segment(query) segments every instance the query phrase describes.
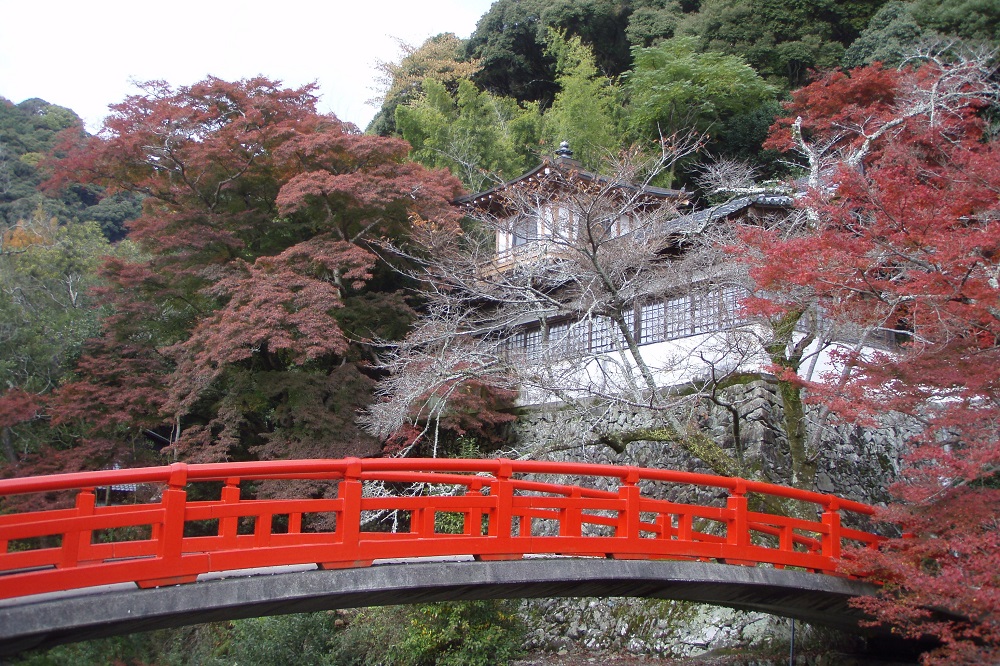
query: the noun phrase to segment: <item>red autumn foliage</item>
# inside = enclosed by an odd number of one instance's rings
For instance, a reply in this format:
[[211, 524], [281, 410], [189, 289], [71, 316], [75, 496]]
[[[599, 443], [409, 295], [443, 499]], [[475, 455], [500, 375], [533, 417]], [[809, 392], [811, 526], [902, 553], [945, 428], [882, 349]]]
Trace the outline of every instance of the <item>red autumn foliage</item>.
[[34, 419], [41, 409], [39, 397], [35, 394], [24, 391], [18, 388], [14, 388], [0, 395], [0, 428], [10, 427], [22, 422]]
[[[372, 382], [361, 359], [372, 357], [368, 330], [354, 331], [355, 324], [372, 320], [354, 311], [370, 302], [406, 310], [373, 314], [388, 321], [409, 317], [407, 306], [391, 294], [398, 288], [380, 277], [378, 297], [368, 284], [381, 268], [370, 242], [407, 234], [411, 216], [427, 217], [457, 229], [458, 215], [448, 203], [460, 192], [459, 182], [446, 172], [429, 170], [406, 161], [408, 147], [403, 141], [362, 135], [351, 125], [316, 112], [313, 85], [291, 90], [263, 77], [232, 83], [213, 78], [183, 88], [152, 81], [117, 106], [97, 137], [67, 136], [47, 187], [54, 188], [81, 180], [145, 195], [142, 215], [130, 224], [130, 237], [142, 249], [139, 259], [108, 263], [101, 298], [110, 311], [101, 337], [90, 342], [73, 379], [58, 390], [51, 403], [54, 423], [74, 423], [86, 433], [72, 448], [106, 447], [144, 432], [169, 444], [176, 455], [192, 460], [377, 453], [378, 445], [354, 424], [355, 413], [369, 400]], [[347, 393], [338, 389], [338, 381], [353, 388]]]
[[777, 296], [765, 305], [775, 313], [798, 308], [798, 298], [817, 299], [828, 318], [857, 324], [857, 330], [886, 327], [904, 335], [907, 342], [890, 351], [841, 354], [838, 378], [808, 385], [812, 400], [821, 401], [848, 418], [859, 419], [894, 412], [910, 416], [922, 431], [911, 439], [901, 479], [890, 488], [899, 502], [885, 510], [885, 516], [899, 523], [912, 536], [889, 541], [884, 549], [857, 554], [856, 569], [887, 583], [886, 595], [862, 603], [875, 617], [909, 636], [931, 635], [941, 641], [941, 648], [924, 656], [927, 663], [993, 663], [1000, 655], [1000, 581], [996, 559], [1000, 538], [994, 511], [998, 505], [997, 472], [1000, 467], [1000, 248], [1000, 152], [980, 114], [985, 100], [996, 99], [996, 90], [980, 62], [929, 63], [916, 70], [888, 71], [876, 66], [829, 75], [794, 94], [785, 117], [772, 127], [771, 147], [800, 150], [826, 179], [801, 202], [810, 215], [804, 231], [790, 235], [747, 229], [742, 238], [751, 248], [752, 274], [759, 288]]

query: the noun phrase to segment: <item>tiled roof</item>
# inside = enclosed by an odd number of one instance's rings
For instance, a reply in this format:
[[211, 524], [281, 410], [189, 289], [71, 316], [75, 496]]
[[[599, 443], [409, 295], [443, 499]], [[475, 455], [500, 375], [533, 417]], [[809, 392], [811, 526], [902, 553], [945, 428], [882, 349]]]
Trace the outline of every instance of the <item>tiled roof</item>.
[[770, 207], [787, 209], [793, 206], [794, 200], [791, 196], [773, 193], [759, 193], [753, 195], [737, 198], [725, 203], [674, 218], [664, 223], [664, 231], [669, 234], [689, 234], [702, 232], [707, 225], [716, 220], [727, 218], [752, 206]]

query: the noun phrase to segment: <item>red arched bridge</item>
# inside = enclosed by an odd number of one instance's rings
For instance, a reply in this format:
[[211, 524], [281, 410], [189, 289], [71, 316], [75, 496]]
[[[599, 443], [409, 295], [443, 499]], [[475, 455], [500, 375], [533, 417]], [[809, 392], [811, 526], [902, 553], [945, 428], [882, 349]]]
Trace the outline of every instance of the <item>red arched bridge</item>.
[[[501, 459], [352, 459], [193, 464], [0, 480], [0, 589], [0, 654], [32, 646], [216, 619], [342, 607], [467, 598], [554, 596], [646, 596], [693, 600], [764, 611], [842, 627], [856, 627], [858, 616], [846, 600], [875, 588], [837, 573], [845, 545], [877, 546], [880, 536], [842, 525], [843, 517], [866, 519], [874, 512], [870, 506], [828, 495], [747, 480], [661, 469]], [[31, 494], [57, 499], [64, 492], [71, 507], [10, 513], [11, 507], [31, 506]], [[279, 499], [245, 498], [261, 482], [278, 482]], [[704, 498], [698, 505], [662, 498]], [[760, 507], [778, 507], [800, 518], [770, 512]], [[126, 496], [127, 503], [109, 503], [111, 496]], [[406, 565], [370, 566], [404, 559]]]

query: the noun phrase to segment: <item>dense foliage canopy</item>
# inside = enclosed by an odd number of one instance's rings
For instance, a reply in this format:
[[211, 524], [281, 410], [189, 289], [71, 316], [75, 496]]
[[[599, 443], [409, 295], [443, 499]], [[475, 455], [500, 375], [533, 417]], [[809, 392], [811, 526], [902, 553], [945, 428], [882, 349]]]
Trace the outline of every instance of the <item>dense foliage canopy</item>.
[[458, 216], [449, 203], [459, 190], [456, 179], [405, 160], [408, 146], [400, 140], [365, 136], [335, 118], [317, 114], [311, 88], [287, 89], [264, 78], [231, 83], [213, 79], [175, 89], [162, 82], [147, 83], [141, 93], [114, 107], [101, 135], [79, 142], [56, 167], [50, 188], [84, 181], [144, 196], [143, 215], [131, 223], [130, 238], [140, 247], [140, 255], [113, 259], [104, 265], [99, 299], [106, 311], [97, 334], [86, 345], [71, 380], [62, 382], [48, 399], [45, 410], [53, 425], [73, 426], [72, 440], [24, 451], [11, 460], [23, 472], [44, 461], [48, 467], [126, 464], [148, 437], [188, 460], [343, 455], [378, 451], [377, 443], [361, 434], [354, 424], [354, 411], [364, 404], [372, 380], [363, 367], [372, 357], [371, 340], [398, 336], [409, 318], [409, 307], [378, 261], [371, 241], [405, 235], [413, 215], [454, 226]]

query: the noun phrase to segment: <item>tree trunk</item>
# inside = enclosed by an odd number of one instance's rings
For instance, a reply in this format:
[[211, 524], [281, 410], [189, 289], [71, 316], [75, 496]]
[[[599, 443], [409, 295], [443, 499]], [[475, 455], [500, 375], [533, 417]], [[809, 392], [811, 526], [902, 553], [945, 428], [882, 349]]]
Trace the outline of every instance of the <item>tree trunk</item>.
[[2, 445], [4, 455], [8, 462], [13, 465], [18, 462], [16, 452], [14, 451], [12, 439], [12, 429], [8, 426], [4, 426], [0, 431], [0, 445]]
[[788, 440], [792, 472], [791, 485], [798, 488], [813, 490], [817, 468], [816, 460], [810, 455], [807, 445], [807, 435], [805, 411], [802, 396], [802, 388], [791, 382], [778, 380], [778, 387], [781, 398], [784, 415], [783, 423], [786, 436]]

